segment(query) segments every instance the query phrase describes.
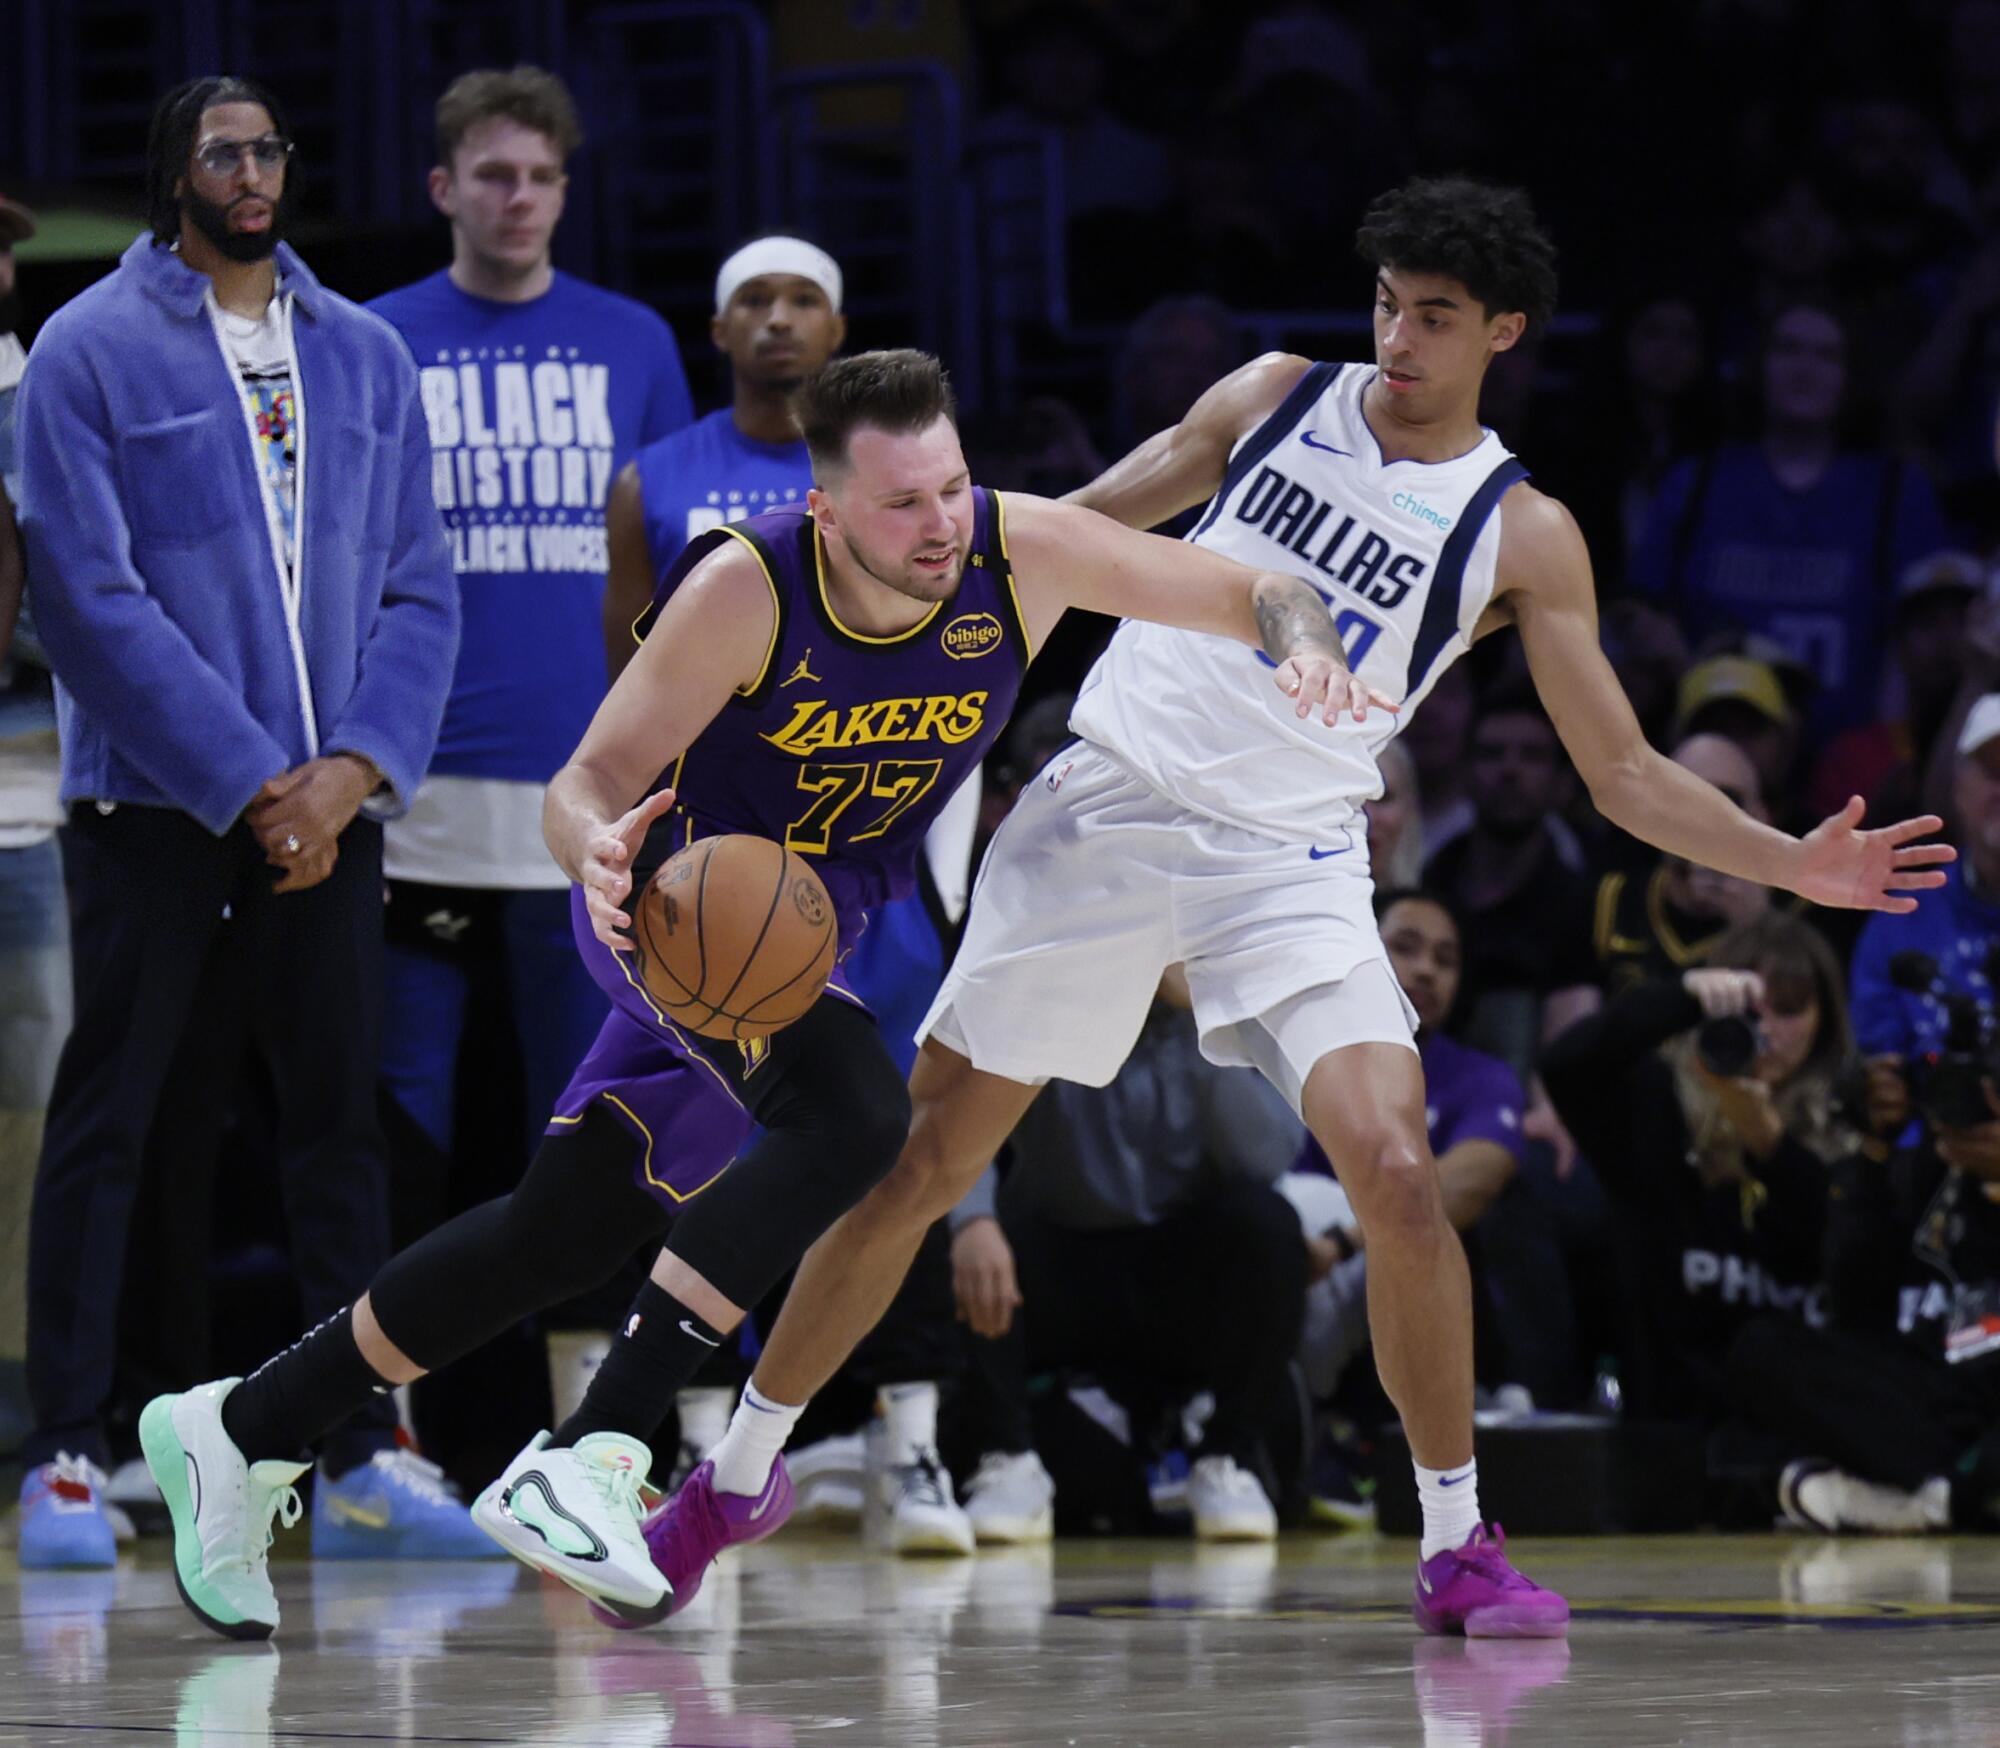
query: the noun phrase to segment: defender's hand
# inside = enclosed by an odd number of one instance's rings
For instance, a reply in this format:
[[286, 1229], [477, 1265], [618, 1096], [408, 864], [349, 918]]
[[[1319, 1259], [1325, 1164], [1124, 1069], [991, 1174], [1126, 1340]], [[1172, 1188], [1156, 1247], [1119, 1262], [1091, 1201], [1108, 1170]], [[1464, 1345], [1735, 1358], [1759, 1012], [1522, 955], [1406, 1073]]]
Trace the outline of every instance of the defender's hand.
[[617, 952], [631, 951], [632, 945], [627, 933], [632, 925], [631, 918], [622, 907], [631, 890], [631, 867], [650, 826], [674, 806], [676, 792], [668, 788], [655, 792], [630, 811], [587, 840], [579, 876], [594, 935], [604, 944]]
[[1289, 657], [1276, 668], [1276, 684], [1297, 703], [1297, 716], [1307, 718], [1317, 709], [1325, 726], [1335, 725], [1344, 710], [1352, 713], [1355, 722], [1365, 721], [1371, 706], [1395, 714], [1402, 706], [1355, 675], [1343, 664], [1321, 654]]
[[1915, 911], [1916, 899], [1898, 895], [1944, 885], [1943, 866], [1955, 860], [1957, 852], [1945, 843], [1916, 841], [1930, 838], [1943, 828], [1941, 818], [1928, 814], [1869, 832], [1858, 829], [1865, 810], [1862, 799], [1855, 795], [1841, 812], [1831, 816], [1800, 841], [1791, 889], [1809, 901], [1833, 907], [1869, 909], [1901, 914]]

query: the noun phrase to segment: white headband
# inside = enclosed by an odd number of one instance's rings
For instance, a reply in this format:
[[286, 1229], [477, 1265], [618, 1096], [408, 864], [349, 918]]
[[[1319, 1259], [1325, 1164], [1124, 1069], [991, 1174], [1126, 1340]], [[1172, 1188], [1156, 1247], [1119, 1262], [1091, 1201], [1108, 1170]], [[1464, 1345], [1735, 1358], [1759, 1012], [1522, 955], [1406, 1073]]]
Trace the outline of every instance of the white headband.
[[841, 308], [843, 283], [840, 267], [823, 250], [801, 239], [787, 236], [769, 236], [744, 245], [723, 263], [716, 280], [715, 307], [717, 315], [724, 312], [738, 289], [749, 280], [766, 275], [781, 274], [805, 278], [823, 289], [836, 313]]

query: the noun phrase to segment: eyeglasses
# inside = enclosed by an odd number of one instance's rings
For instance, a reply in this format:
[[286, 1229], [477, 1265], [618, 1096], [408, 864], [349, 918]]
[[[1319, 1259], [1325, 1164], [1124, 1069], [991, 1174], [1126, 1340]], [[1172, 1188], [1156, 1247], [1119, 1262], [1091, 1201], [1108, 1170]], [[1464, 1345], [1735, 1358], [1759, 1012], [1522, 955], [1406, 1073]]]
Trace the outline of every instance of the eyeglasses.
[[233, 174], [246, 150], [250, 154], [257, 170], [266, 173], [276, 172], [286, 164], [294, 149], [293, 142], [279, 135], [271, 134], [248, 140], [212, 139], [196, 149], [194, 159], [201, 169], [213, 176], [222, 177]]

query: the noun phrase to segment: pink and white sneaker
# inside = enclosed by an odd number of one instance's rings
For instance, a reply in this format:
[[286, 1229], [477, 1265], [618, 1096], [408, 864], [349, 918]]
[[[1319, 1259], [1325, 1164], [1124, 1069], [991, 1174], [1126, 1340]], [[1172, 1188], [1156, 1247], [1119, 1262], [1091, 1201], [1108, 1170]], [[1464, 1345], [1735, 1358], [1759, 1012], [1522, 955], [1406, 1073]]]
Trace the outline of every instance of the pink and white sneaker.
[[1535, 1584], [1515, 1570], [1504, 1555], [1505, 1533], [1496, 1523], [1490, 1531], [1481, 1525], [1460, 1548], [1442, 1552], [1419, 1564], [1413, 1603], [1414, 1618], [1424, 1633], [1465, 1635], [1470, 1638], [1560, 1638], [1566, 1635], [1570, 1607], [1562, 1596]]
[[[704, 1460], [673, 1495], [646, 1516], [641, 1530], [656, 1567], [671, 1586], [667, 1617], [682, 1611], [698, 1592], [708, 1568], [726, 1547], [755, 1543], [774, 1533], [791, 1517], [795, 1495], [782, 1455], [776, 1458], [764, 1488], [755, 1498], [720, 1492], [713, 1486], [714, 1464]], [[638, 1623], [627, 1622], [593, 1602], [590, 1610], [602, 1624], [622, 1629]]]

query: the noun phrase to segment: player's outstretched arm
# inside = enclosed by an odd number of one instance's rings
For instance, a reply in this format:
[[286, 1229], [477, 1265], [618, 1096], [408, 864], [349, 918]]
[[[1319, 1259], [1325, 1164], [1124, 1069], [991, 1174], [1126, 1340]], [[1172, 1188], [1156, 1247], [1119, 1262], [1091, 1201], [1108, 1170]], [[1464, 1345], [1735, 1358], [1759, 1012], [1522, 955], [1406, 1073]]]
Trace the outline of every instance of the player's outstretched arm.
[[655, 582], [645, 529], [643, 499], [636, 464], [630, 462], [617, 474], [607, 499], [606, 518], [609, 569], [602, 613], [609, 679], [615, 681], [631, 661], [639, 646], [633, 628], [651, 602]]
[[753, 554], [730, 541], [688, 573], [601, 704], [576, 751], [549, 784], [544, 812], [544, 837], [561, 868], [583, 887], [595, 931], [606, 944], [622, 949], [632, 861], [650, 825], [673, 805], [672, 789], [648, 790], [674, 764], [735, 692], [753, 688], [769, 660], [776, 627], [776, 608], [769, 583]]
[[1592, 577], [1585, 545], [1573, 519], [1561, 504], [1525, 486], [1516, 486], [1504, 499], [1498, 600], [1520, 628], [1534, 683], [1599, 812], [1623, 830], [1671, 854], [1831, 906], [1908, 912], [1917, 906], [1911, 893], [1943, 884], [1941, 866], [1956, 857], [1950, 846], [1923, 842], [1942, 827], [1934, 815], [1862, 832], [1859, 797], [1801, 840], [1755, 820], [1712, 786], [1649, 746], [1601, 646]]
[[1147, 439], [1087, 485], [1068, 495], [1064, 501], [1095, 510], [1133, 528], [1152, 528], [1211, 498], [1223, 483], [1230, 453], [1238, 441], [1271, 414], [1310, 367], [1309, 359], [1275, 351], [1260, 356], [1211, 385], [1178, 424]]
[[1349, 709], [1361, 721], [1372, 707], [1394, 711], [1400, 706], [1352, 674], [1325, 602], [1308, 583], [1287, 574], [1255, 571], [1204, 547], [1133, 530], [1075, 505], [1008, 493], [1006, 511], [1015, 582], [1033, 647], [1039, 649], [1065, 609], [1074, 606], [1122, 618], [1137, 618], [1235, 639], [1263, 650], [1276, 665], [1275, 683], [1296, 701], [1301, 718], [1318, 709], [1327, 724]]

